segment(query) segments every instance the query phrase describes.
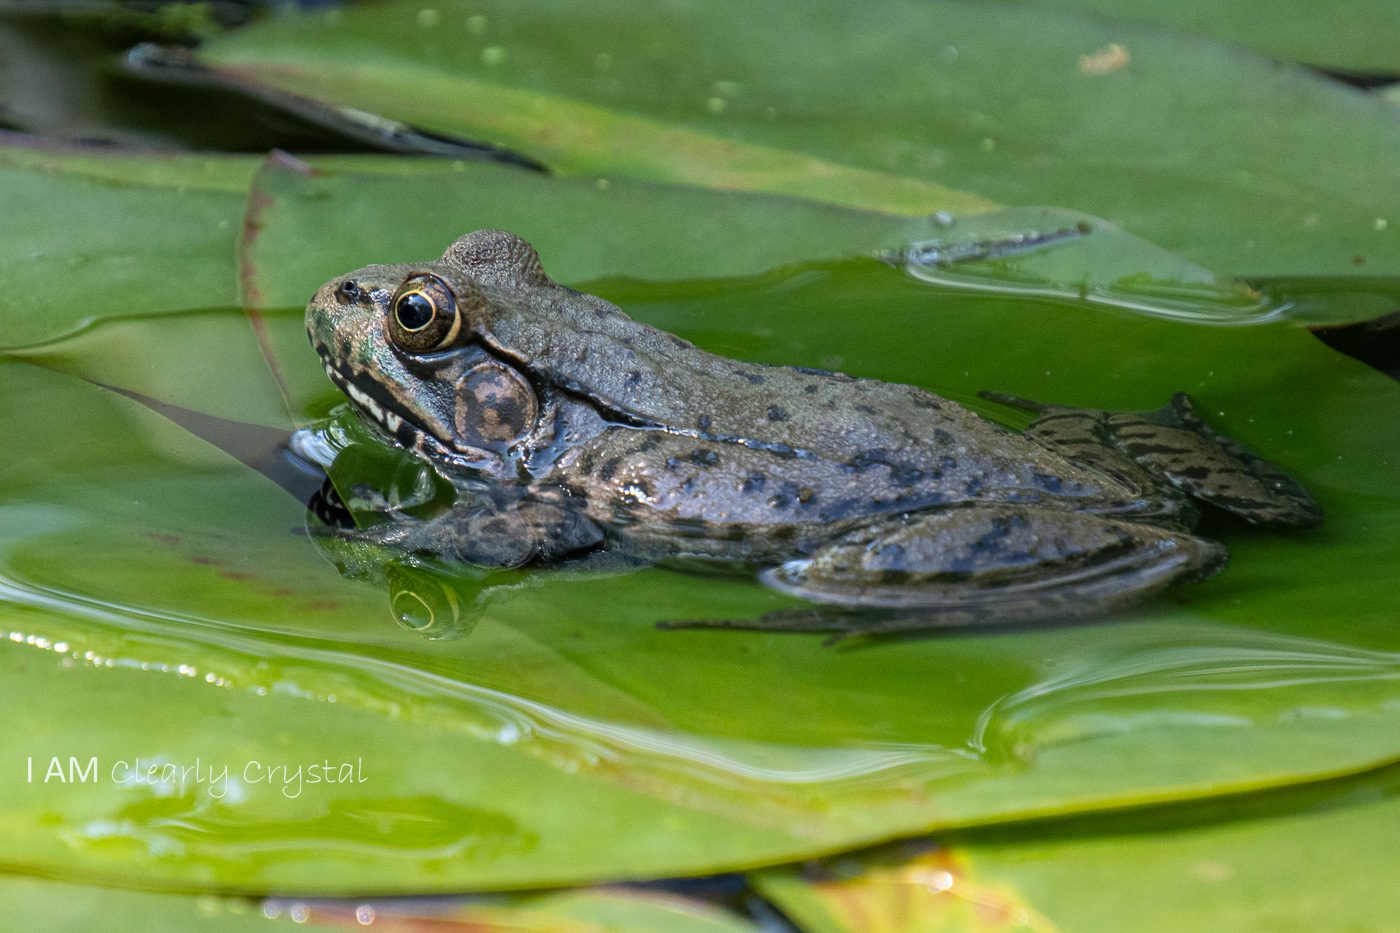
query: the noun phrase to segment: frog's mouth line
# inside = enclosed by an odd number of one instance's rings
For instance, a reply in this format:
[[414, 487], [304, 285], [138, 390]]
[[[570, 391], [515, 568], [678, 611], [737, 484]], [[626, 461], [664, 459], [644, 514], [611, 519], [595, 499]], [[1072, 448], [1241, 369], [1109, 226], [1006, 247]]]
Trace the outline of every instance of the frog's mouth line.
[[430, 453], [428, 445], [436, 442], [428, 433], [415, 427], [409, 419], [409, 414], [397, 400], [383, 390], [381, 386], [366, 374], [342, 370], [324, 346], [318, 343], [313, 345], [321, 359], [323, 368], [331, 382], [347, 396], [355, 407], [388, 433], [400, 445], [426, 455]]
[[367, 421], [387, 434], [388, 439], [430, 461], [448, 461], [466, 469], [493, 475], [501, 472], [503, 461], [484, 452], [474, 457], [413, 423], [414, 417], [397, 398], [390, 394], [368, 373], [344, 369], [322, 344], [313, 340], [312, 345], [321, 359], [324, 371], [333, 384], [345, 394], [357, 411], [363, 414]]

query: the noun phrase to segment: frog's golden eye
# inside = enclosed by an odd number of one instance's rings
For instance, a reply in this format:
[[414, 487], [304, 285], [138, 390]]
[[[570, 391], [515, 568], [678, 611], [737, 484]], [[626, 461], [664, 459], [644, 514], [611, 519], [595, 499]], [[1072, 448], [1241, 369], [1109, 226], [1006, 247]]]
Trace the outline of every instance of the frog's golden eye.
[[421, 273], [410, 276], [402, 283], [392, 298], [388, 323], [389, 336], [396, 345], [410, 352], [423, 353], [445, 348], [454, 341], [461, 329], [461, 319], [456, 299], [451, 289], [439, 278], [431, 274]]

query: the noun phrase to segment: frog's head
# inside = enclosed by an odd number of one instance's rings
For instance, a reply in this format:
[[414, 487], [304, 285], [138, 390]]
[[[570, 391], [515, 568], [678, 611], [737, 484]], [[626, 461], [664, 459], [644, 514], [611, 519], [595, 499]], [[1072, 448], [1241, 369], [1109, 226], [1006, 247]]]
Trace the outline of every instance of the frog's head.
[[315, 293], [306, 310], [307, 333], [329, 376], [361, 413], [405, 446], [431, 458], [441, 458], [493, 474], [505, 473], [510, 450], [536, 428], [542, 406], [535, 386], [519, 368], [493, 355], [476, 338], [476, 325], [492, 291], [509, 287], [512, 279], [539, 274], [538, 257], [522, 239], [494, 231], [483, 231], [460, 238], [437, 263], [372, 265], [327, 282]]

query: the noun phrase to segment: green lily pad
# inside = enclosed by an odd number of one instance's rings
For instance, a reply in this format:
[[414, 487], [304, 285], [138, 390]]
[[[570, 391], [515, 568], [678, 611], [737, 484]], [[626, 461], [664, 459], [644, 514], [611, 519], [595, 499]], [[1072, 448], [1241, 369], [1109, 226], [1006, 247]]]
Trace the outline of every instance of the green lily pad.
[[940, 846], [913, 845], [844, 858], [800, 871], [785, 869], [758, 874], [756, 886], [810, 933], [869, 933], [967, 930], [1042, 933], [1060, 930], [1211, 931], [1346, 930], [1375, 933], [1391, 930], [1400, 907], [1400, 895], [1375, 880], [1400, 872], [1400, 859], [1391, 843], [1400, 824], [1400, 783], [1394, 767], [1357, 780], [1188, 808], [1179, 807], [956, 836]]
[[[232, 79], [515, 149], [561, 174], [424, 159], [179, 156], [10, 145], [0, 149], [7, 296], [0, 306], [0, 626], [0, 672], [8, 713], [0, 754], [0, 866], [17, 872], [132, 888], [354, 895], [517, 889], [756, 868], [934, 832], [943, 850], [819, 890], [795, 873], [761, 875], [765, 891], [813, 929], [908, 929], [916, 921], [998, 929], [1384, 927], [1397, 905], [1365, 879], [1387, 877], [1395, 782], [1372, 771], [1400, 759], [1400, 599], [1396, 593], [1400, 387], [1296, 326], [1394, 310], [1400, 129], [1389, 103], [1229, 46], [1059, 11], [938, 2], [786, 5], [493, 3], [449, 2], [282, 12], [207, 46], [206, 59]], [[1018, 417], [975, 398], [985, 388], [1066, 404], [1149, 409], [1184, 388], [1216, 425], [1300, 476], [1327, 508], [1320, 530], [1274, 536], [1210, 516], [1201, 532], [1226, 542], [1234, 560], [1221, 576], [1095, 626], [973, 633], [827, 648], [811, 637], [655, 628], [667, 619], [745, 617], [797, 604], [746, 579], [594, 565], [506, 571], [388, 566], [374, 582], [342, 576], [334, 549], [307, 536], [304, 504], [246, 464], [245, 440], [326, 412], [337, 398], [305, 343], [300, 305], [318, 284], [366, 262], [430, 259], [459, 233], [490, 225], [526, 234], [552, 274], [710, 349], [748, 360], [821, 366], [922, 385], [1004, 419]], [[587, 889], [446, 906], [386, 905], [378, 924], [743, 930], [729, 914], [628, 889]], [[16, 924], [105, 923], [248, 925], [234, 902], [6, 879], [0, 898]], [[283, 900], [281, 921], [360, 926], [349, 904]], [[232, 434], [190, 433], [173, 406], [222, 419]], [[1337, 777], [1349, 790], [1311, 795], [1292, 786]], [[1372, 44], [1346, 40], [1352, 63]]]
[[[1270, 536], [1219, 524], [1235, 562], [1223, 576], [1105, 626], [940, 637], [837, 650], [805, 637], [655, 629], [661, 619], [750, 615], [792, 603], [743, 579], [701, 578], [658, 569], [633, 573], [525, 571], [455, 581], [467, 597], [456, 629], [427, 639], [393, 622], [386, 591], [340, 576], [300, 532], [303, 508], [269, 482], [145, 408], [59, 372], [14, 362], [0, 366], [4, 432], [32, 454], [8, 465], [0, 571], [6, 583], [4, 662], [13, 694], [4, 748], [10, 761], [98, 760], [100, 781], [32, 783], [16, 768], [0, 773], [0, 852], [9, 868], [132, 885], [318, 892], [488, 889], [714, 871], [787, 861], [924, 831], [1232, 792], [1363, 770], [1395, 756], [1400, 644], [1391, 576], [1400, 506], [1385, 467], [1400, 388], [1282, 321], [1228, 328], [1089, 309], [1073, 302], [937, 287], [869, 258], [810, 264], [748, 278], [650, 283], [614, 278], [595, 285], [643, 318], [717, 350], [757, 361], [825, 365], [924, 385], [967, 401], [982, 387], [1072, 404], [1153, 407], [1175, 389], [1191, 390], [1216, 424], [1296, 471], [1323, 499], [1328, 521], [1315, 535]], [[136, 760], [194, 769], [184, 785], [139, 783], [117, 764]], [[300, 339], [299, 309], [265, 315], [274, 346]], [[198, 768], [259, 766], [214, 798]], [[306, 784], [311, 763], [354, 764], [344, 781]], [[261, 780], [276, 766], [304, 766], [301, 785]]]
[[[712, 188], [767, 191], [895, 212], [978, 212], [997, 204], [1052, 204], [1093, 214], [1218, 272], [1260, 275], [1347, 273], [1359, 259], [1372, 271], [1400, 269], [1400, 129], [1383, 102], [1236, 48], [1100, 19], [1021, 7], [932, 2], [782, 4], [674, 3], [642, 13], [623, 0], [583, 5], [453, 0], [429, 8], [402, 2], [280, 15], [209, 43], [203, 59], [232, 78], [507, 147], [568, 173], [684, 182]], [[1128, 51], [1127, 66], [1100, 72], [1079, 62], [1114, 42]]]
[[126, 891], [8, 875], [0, 877], [0, 908], [14, 927], [36, 931], [59, 931], [81, 929], [101, 929], [119, 933], [137, 933], [154, 930], [197, 930], [201, 933], [244, 933], [270, 930], [279, 933], [297, 926], [290, 916], [278, 921], [265, 915], [258, 905], [242, 899]]
[[102, 317], [233, 306], [238, 300], [236, 254], [248, 184], [257, 161], [246, 157], [132, 155], [118, 156], [80, 149], [73, 151], [11, 145], [0, 147], [0, 187], [7, 222], [0, 231], [0, 265], [13, 297], [5, 303], [1, 344], [15, 346], [44, 341]]

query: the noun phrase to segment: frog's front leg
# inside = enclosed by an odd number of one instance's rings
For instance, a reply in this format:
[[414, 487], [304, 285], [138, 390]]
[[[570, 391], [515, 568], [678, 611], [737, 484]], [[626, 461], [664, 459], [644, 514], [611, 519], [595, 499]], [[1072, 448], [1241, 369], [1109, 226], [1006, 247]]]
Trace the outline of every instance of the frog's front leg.
[[1112, 612], [1181, 581], [1204, 578], [1225, 565], [1226, 553], [1222, 546], [1190, 535], [1092, 514], [1033, 506], [976, 504], [936, 511], [906, 514], [863, 526], [837, 538], [805, 559], [792, 560], [761, 575], [764, 582], [778, 589], [836, 609], [774, 613], [757, 620], [700, 625], [800, 631], [826, 631], [852, 635], [1072, 619]]
[[493, 568], [517, 567], [537, 559], [548, 561], [587, 551], [603, 541], [602, 531], [579, 510], [562, 503], [526, 495], [476, 496], [425, 517], [390, 509], [377, 511], [384, 519], [359, 528], [328, 482], [310, 508], [323, 525], [312, 532], [331, 536], [349, 547], [341, 548], [343, 570], [352, 576], [365, 575], [365, 570], [375, 571], [384, 553], [417, 555]]
[[1301, 486], [1273, 464], [1205, 424], [1184, 393], [1176, 393], [1167, 405], [1152, 412], [1119, 412], [1044, 404], [998, 393], [983, 392], [982, 397], [1039, 414], [1023, 433], [1075, 461], [1140, 486], [1133, 471], [1144, 469], [1199, 500], [1217, 506], [1257, 525], [1308, 527], [1321, 522], [1321, 508]]

